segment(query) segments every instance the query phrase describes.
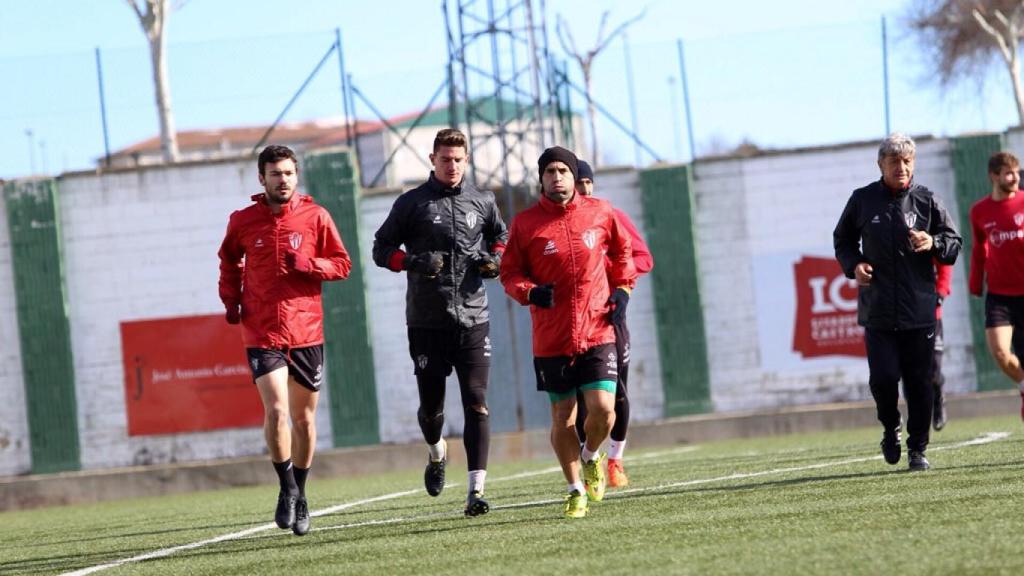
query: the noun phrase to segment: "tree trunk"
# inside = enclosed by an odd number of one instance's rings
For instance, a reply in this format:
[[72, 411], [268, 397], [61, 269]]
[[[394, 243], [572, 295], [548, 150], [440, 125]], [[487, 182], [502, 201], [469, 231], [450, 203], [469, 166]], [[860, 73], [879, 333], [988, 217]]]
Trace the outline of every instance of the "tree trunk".
[[1007, 63], [1014, 91], [1019, 119], [1019, 126], [1024, 126], [1024, 87], [1022, 87], [1020, 64], [1019, 58], [1015, 49], [1013, 61]]
[[[164, 161], [170, 163], [177, 162], [180, 158], [178, 147], [171, 103], [166, 61], [164, 50], [165, 42], [161, 27], [161, 31], [150, 38], [150, 46], [157, 110], [159, 115], [161, 148]], [[166, 13], [163, 20], [166, 22]]]

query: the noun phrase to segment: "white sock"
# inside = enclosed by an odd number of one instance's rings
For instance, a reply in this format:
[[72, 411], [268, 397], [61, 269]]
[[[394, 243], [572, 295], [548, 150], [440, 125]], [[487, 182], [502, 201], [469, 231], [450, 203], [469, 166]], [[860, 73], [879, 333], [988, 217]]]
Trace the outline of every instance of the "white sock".
[[589, 462], [593, 460], [597, 457], [598, 453], [597, 451], [591, 451], [584, 446], [581, 452], [581, 457], [584, 462]]
[[614, 460], [621, 460], [625, 449], [626, 440], [620, 441], [611, 440], [609, 446], [608, 454], [608, 458]]
[[444, 459], [446, 454], [446, 442], [442, 437], [436, 444], [428, 445], [431, 461], [438, 462]]
[[468, 472], [468, 480], [469, 492], [478, 492], [483, 493], [484, 489], [486, 474], [486, 470], [473, 470]]
[[581, 494], [585, 494], [585, 489], [581, 480], [576, 482], [568, 485], [568, 492], [578, 491]]

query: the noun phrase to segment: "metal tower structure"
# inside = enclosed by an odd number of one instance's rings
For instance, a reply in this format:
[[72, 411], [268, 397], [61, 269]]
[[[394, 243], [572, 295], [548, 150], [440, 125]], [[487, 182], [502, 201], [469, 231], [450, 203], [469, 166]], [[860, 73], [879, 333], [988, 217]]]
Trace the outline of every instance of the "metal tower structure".
[[549, 54], [544, 0], [540, 0], [540, 11], [534, 5], [534, 0], [443, 0], [448, 46], [449, 122], [466, 132], [472, 156], [483, 161], [471, 164], [470, 176], [476, 184], [506, 191], [507, 214], [515, 214], [514, 204], [537, 183], [536, 159], [544, 148], [559, 143], [564, 118]]

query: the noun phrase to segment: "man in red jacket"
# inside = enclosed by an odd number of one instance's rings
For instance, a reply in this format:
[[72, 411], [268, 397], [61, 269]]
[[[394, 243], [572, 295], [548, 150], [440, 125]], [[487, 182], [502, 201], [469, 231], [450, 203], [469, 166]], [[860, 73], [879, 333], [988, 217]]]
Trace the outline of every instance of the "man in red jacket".
[[288, 147], [272, 145], [265, 148], [258, 157], [259, 181], [265, 192], [252, 196], [254, 204], [231, 214], [220, 252], [219, 291], [229, 325], [241, 323], [250, 366], [265, 410], [264, 434], [280, 486], [275, 522], [283, 529], [291, 528], [296, 535], [307, 534], [310, 524], [304, 487], [316, 445], [315, 413], [323, 372], [323, 316], [321, 300], [321, 282], [346, 278], [352, 265], [332, 218], [325, 209], [315, 204], [310, 196], [297, 194], [298, 164], [295, 154]]
[[974, 204], [970, 211], [973, 244], [970, 262], [969, 289], [973, 296], [981, 297], [985, 287], [986, 340], [989, 348], [1001, 370], [1018, 385], [1022, 398], [1021, 416], [1024, 420], [1024, 374], [1019, 357], [1024, 352], [1024, 195], [1020, 191], [1019, 160], [1009, 152], [998, 152], [991, 157], [988, 164], [988, 175], [992, 185], [991, 193]]
[[[613, 324], [623, 322], [630, 293], [636, 278], [629, 235], [616, 218], [609, 202], [574, 193], [578, 167], [575, 155], [562, 147], [546, 149], [538, 161], [541, 183], [541, 199], [514, 218], [500, 273], [501, 281], [508, 295], [522, 305], [531, 305], [534, 363], [539, 390], [546, 391], [552, 404], [551, 442], [568, 485], [564, 516], [577, 519], [587, 514], [588, 500], [601, 501], [605, 491], [605, 475], [600, 465], [606, 456], [598, 452], [614, 422], [614, 404], [618, 365]], [[588, 413], [585, 424], [586, 442], [582, 449], [575, 428], [578, 389], [582, 389]], [[583, 482], [580, 478], [580, 458], [583, 462]]]
[[942, 306], [944, 301], [951, 294], [951, 282], [953, 267], [949, 265], [945, 265], [935, 260], [936, 290], [938, 297], [936, 309], [936, 325], [933, 358], [933, 372], [932, 381], [934, 388], [933, 403], [933, 427], [937, 432], [943, 429], [947, 421], [947, 416], [945, 408], [944, 387], [945, 380], [942, 370], [942, 360], [944, 352], [944, 337], [942, 317]]
[[[615, 402], [615, 423], [611, 430], [607, 464], [607, 484], [611, 487], [628, 487], [628, 478], [622, 464], [630, 415], [630, 407], [627, 391], [630, 351], [630, 334], [625, 320], [620, 324], [614, 324], [618, 365], [618, 377]], [[613, 207], [616, 218], [629, 234], [631, 240], [633, 261], [638, 275], [649, 273], [653, 268], [654, 262], [648, 247], [632, 221], [626, 213]], [[594, 185], [594, 174], [590, 164], [579, 159], [577, 179], [575, 187], [577, 193], [588, 197], [593, 195]], [[577, 396], [578, 410], [576, 422], [577, 433], [582, 440], [586, 438], [584, 426], [587, 413], [581, 391]]]

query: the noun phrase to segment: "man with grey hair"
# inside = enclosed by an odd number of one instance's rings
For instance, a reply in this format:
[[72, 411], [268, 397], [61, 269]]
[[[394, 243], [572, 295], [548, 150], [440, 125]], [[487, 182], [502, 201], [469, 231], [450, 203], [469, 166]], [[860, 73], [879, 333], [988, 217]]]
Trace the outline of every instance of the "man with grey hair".
[[908, 431], [907, 446], [910, 471], [921, 471], [930, 468], [924, 453], [928, 445], [933, 403], [932, 373], [937, 301], [933, 260], [952, 266], [961, 250], [962, 239], [954, 228], [946, 210], [930, 190], [914, 182], [915, 142], [905, 134], [893, 133], [883, 140], [878, 151], [879, 180], [853, 192], [833, 233], [835, 254], [846, 276], [859, 284], [858, 323], [863, 326], [870, 373], [869, 384], [883, 430], [881, 449], [887, 464], [898, 464], [901, 454], [900, 438], [902, 419], [898, 406], [899, 380], [903, 380], [908, 414], [907, 427]]

